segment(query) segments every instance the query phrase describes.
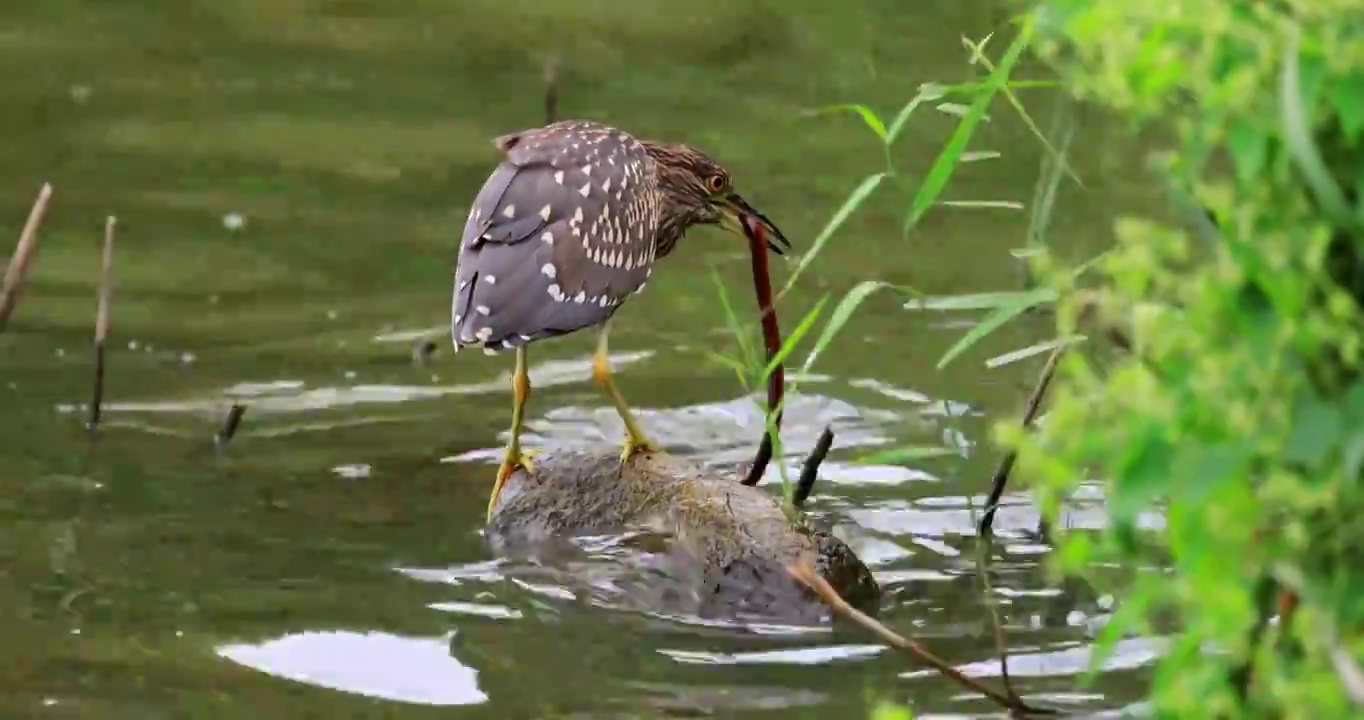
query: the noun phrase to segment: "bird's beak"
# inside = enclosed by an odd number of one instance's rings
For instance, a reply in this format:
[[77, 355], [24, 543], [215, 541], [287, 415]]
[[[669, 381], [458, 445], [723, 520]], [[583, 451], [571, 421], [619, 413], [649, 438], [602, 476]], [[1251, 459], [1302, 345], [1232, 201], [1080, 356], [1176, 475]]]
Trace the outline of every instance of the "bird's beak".
[[731, 193], [716, 202], [720, 217], [719, 224], [725, 229], [744, 237], [748, 236], [748, 222], [750, 221], [762, 227], [768, 247], [776, 254], [781, 255], [791, 248], [791, 244], [770, 220], [751, 206], [738, 193]]

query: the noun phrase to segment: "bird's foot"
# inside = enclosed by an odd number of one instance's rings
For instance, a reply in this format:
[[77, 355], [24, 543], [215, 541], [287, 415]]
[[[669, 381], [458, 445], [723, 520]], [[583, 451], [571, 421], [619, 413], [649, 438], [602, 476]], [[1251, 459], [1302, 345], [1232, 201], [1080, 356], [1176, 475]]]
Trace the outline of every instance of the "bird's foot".
[[632, 435], [627, 435], [620, 457], [621, 463], [623, 465], [631, 460], [636, 454], [643, 453], [654, 453], [658, 452], [657, 448], [651, 441], [644, 437], [636, 437]]
[[499, 467], [487, 509], [487, 519], [491, 520], [492, 515], [505, 484], [519, 468], [530, 475], [534, 475], [536, 471], [533, 458], [538, 452], [513, 447], [509, 447]]

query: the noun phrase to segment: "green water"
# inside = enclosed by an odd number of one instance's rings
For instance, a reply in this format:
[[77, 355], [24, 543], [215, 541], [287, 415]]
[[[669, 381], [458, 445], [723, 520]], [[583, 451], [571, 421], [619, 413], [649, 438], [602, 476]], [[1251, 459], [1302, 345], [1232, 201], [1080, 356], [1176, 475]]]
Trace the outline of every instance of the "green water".
[[[852, 116], [803, 117], [802, 110], [844, 101], [897, 110], [922, 82], [971, 79], [961, 36], [1009, 35], [1003, 10], [988, 3], [780, 0], [497, 2], [493, 0], [29, 0], [0, 7], [1, 99], [0, 238], [15, 238], [41, 182], [56, 189], [24, 300], [0, 343], [0, 716], [20, 718], [859, 716], [870, 697], [911, 699], [921, 713], [990, 713], [989, 705], [854, 634], [707, 626], [624, 609], [569, 581], [513, 572], [485, 552], [478, 529], [509, 412], [508, 359], [445, 351], [453, 257], [468, 204], [496, 158], [489, 139], [542, 120], [541, 65], [549, 53], [564, 58], [561, 114], [612, 121], [640, 135], [697, 142], [730, 166], [739, 188], [803, 250], [853, 186], [885, 162], [875, 138]], [[1049, 584], [1039, 566], [1046, 549], [1022, 533], [1037, 523], [1026, 493], [1009, 494], [988, 595], [975, 569], [971, 506], [981, 503], [996, 456], [985, 444], [989, 422], [1018, 412], [1040, 360], [987, 370], [985, 359], [1042, 338], [1043, 321], [1014, 325], [943, 371], [933, 366], [972, 316], [910, 314], [888, 295], [870, 299], [787, 406], [787, 443], [798, 458], [831, 421], [839, 437], [813, 507], [833, 519], [884, 585], [883, 619], [973, 672], [998, 680], [988, 606], [996, 604], [1008, 630], [1016, 685], [1032, 696], [1087, 710], [1124, 707], [1140, 695], [1153, 647], [1133, 639], [1092, 687], [1075, 690], [1102, 599]], [[761, 423], [737, 378], [704, 351], [735, 352], [713, 281], [718, 275], [742, 310], [753, 306], [743, 243], [713, 230], [696, 230], [617, 318], [618, 382], [650, 431], [674, 452], [722, 465], [747, 459]], [[1023, 245], [1028, 216], [1020, 210], [937, 208], [905, 239], [899, 229], [913, 183], [880, 194], [846, 225], [782, 309], [788, 329], [818, 296], [872, 277], [940, 294], [1017, 288], [1008, 249]], [[1100, 118], [1085, 115], [1072, 162], [1089, 187], [1062, 186], [1050, 240], [1074, 257], [1103, 245], [1115, 214], [1151, 202], [1134, 169], [1140, 155]], [[589, 380], [588, 334], [535, 345], [528, 446], [615, 441], [621, 427]], [[948, 186], [947, 199], [1029, 201], [1043, 151], [1003, 102], [971, 145], [1003, 156], [963, 166]], [[105, 423], [93, 445], [84, 431], [100, 230], [107, 214], [120, 218]], [[925, 106], [894, 153], [898, 168], [923, 172], [957, 119]], [[894, 444], [961, 445], [965, 456], [883, 467], [855, 462], [869, 450]], [[220, 454], [211, 436], [234, 397], [249, 405], [239, 436]], [[1097, 489], [1070, 512], [1073, 526], [1104, 522]], [[425, 330], [442, 348], [424, 367], [410, 353]], [[1053, 99], [1048, 90], [1022, 93], [1045, 126]]]

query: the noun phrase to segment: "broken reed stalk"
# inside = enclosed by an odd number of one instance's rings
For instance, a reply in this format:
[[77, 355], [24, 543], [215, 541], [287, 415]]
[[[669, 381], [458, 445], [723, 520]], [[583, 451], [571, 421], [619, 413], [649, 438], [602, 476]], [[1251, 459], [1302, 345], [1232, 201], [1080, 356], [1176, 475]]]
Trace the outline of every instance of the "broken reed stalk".
[[219, 447], [224, 447], [232, 440], [236, 433], [247, 407], [244, 403], [234, 402], [227, 412], [219, 429], [215, 435], [215, 444]]
[[1053, 715], [1060, 714], [1056, 709], [1030, 707], [1020, 698], [999, 691], [978, 680], [967, 676], [913, 640], [900, 635], [887, 627], [882, 623], [851, 606], [828, 582], [815, 571], [812, 563], [806, 562], [802, 564], [789, 564], [786, 569], [795, 579], [810, 588], [837, 614], [868, 631], [881, 642], [931, 666], [944, 676], [971, 690], [980, 694], [1014, 713]]
[[110, 215], [106, 220], [98, 289], [98, 295], [94, 342], [95, 362], [95, 373], [88, 428], [94, 430], [100, 422], [105, 383], [106, 361], [106, 341], [110, 319], [110, 306], [112, 290], [112, 265], [116, 218]]
[[[764, 230], [760, 223], [749, 220], [744, 225], [749, 240], [753, 281], [760, 311], [767, 363], [771, 363], [780, 351], [782, 342], [777, 316], [774, 307]], [[755, 486], [762, 478], [773, 454], [773, 433], [780, 431], [784, 390], [784, 365], [778, 362], [768, 377], [767, 402], [763, 436], [751, 466], [741, 483], [748, 486]]]
[[21, 286], [23, 282], [30, 262], [37, 246], [38, 230], [45, 215], [53, 190], [50, 183], [44, 183], [33, 205], [0, 285], [0, 333], [5, 329], [12, 313], [17, 304]]
[[[1017, 451], [1011, 449], [1003, 457], [992, 478], [992, 486], [978, 530], [978, 536], [986, 537], [991, 534], [994, 518], [1017, 456]], [[1064, 346], [1057, 346], [1050, 354], [1028, 401], [1022, 421], [1022, 426], [1025, 431], [1031, 427], [1039, 411], [1046, 392], [1055, 373], [1060, 358], [1064, 351]]]
[[792, 495], [792, 505], [797, 508], [803, 507], [811, 493], [818, 476], [818, 470], [830, 451], [834, 441], [834, 435], [830, 426], [826, 426], [819, 437], [814, 447], [804, 463]]

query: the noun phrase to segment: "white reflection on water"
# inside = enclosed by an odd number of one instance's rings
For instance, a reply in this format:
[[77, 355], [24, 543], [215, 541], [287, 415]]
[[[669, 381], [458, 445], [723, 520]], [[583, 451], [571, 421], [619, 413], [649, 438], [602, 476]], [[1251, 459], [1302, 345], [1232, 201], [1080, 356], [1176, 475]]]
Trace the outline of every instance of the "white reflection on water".
[[[349, 407], [364, 404], [390, 404], [440, 398], [449, 396], [510, 392], [510, 372], [504, 371], [495, 378], [484, 382], [441, 385], [360, 384], [345, 386], [308, 388], [302, 380], [239, 383], [209, 396], [177, 400], [104, 403], [103, 408], [106, 413], [191, 414], [220, 417], [230, 399], [250, 399], [250, 414], [292, 414]], [[591, 377], [592, 360], [588, 357], [549, 361], [533, 366], [529, 371], [533, 386], [541, 388], [588, 381]], [[616, 369], [652, 357], [653, 351], [610, 354], [610, 361]], [[82, 412], [83, 404], [61, 404], [56, 409], [62, 413]]]
[[485, 703], [489, 697], [478, 688], [477, 671], [462, 664], [450, 654], [449, 636], [441, 638], [413, 638], [377, 632], [311, 631], [292, 634], [258, 644], [236, 644], [217, 648], [219, 655], [242, 665], [274, 676], [325, 688], [393, 701], [427, 705], [451, 706]]

